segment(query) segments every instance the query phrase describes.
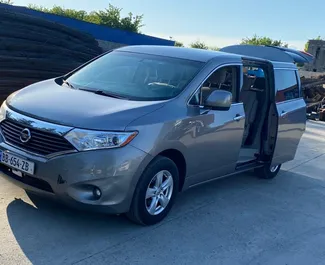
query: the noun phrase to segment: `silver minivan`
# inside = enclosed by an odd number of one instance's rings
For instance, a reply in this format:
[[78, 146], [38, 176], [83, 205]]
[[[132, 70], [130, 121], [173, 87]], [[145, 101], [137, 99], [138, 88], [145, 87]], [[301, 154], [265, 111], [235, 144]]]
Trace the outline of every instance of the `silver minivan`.
[[223, 48], [221, 52], [185, 48], [158, 46], [132, 46], [116, 49], [100, 56], [64, 76], [31, 85], [10, 95], [2, 105], [0, 112], [0, 156], [2, 176], [29, 191], [53, 197], [73, 206], [114, 214], [125, 213], [131, 220], [144, 225], [152, 225], [162, 220], [169, 213], [178, 193], [196, 185], [253, 169], [258, 177], [270, 179], [276, 176], [282, 163], [293, 160], [306, 123], [306, 107], [302, 94], [299, 75], [295, 63], [303, 63], [312, 61], [312, 55], [285, 48], [262, 46], [236, 45]]

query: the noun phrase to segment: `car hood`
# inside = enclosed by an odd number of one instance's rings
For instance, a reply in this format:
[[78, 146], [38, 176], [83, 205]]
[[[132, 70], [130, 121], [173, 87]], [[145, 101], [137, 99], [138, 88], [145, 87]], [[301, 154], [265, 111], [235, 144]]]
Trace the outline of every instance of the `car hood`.
[[156, 110], [164, 105], [165, 101], [131, 101], [122, 99], [118, 99], [96, 94], [90, 92], [73, 89], [68, 87], [59, 85], [53, 79], [34, 84], [16, 92], [9, 96], [7, 100], [8, 107], [15, 111], [28, 116], [45, 121], [68, 126], [82, 128], [97, 130], [114, 130], [121, 131], [125, 130], [126, 126], [136, 119]]

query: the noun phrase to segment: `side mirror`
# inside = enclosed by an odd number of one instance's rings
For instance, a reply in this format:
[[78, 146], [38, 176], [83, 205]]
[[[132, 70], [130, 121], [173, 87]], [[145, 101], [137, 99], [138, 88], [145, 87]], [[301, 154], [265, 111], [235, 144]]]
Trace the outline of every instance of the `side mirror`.
[[232, 102], [232, 93], [229, 92], [224, 90], [216, 90], [212, 92], [205, 101], [204, 103], [204, 107], [210, 108], [213, 110], [217, 110], [226, 111], [230, 109]]

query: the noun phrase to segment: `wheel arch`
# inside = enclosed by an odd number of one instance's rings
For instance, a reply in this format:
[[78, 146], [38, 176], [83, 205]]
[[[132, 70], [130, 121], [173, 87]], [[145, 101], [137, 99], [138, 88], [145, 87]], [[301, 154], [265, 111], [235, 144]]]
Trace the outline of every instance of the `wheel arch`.
[[179, 191], [182, 191], [184, 185], [187, 172], [187, 169], [186, 160], [182, 152], [176, 149], [166, 149], [158, 154], [157, 156], [161, 156], [166, 157], [172, 160], [176, 165], [178, 169], [179, 173]]

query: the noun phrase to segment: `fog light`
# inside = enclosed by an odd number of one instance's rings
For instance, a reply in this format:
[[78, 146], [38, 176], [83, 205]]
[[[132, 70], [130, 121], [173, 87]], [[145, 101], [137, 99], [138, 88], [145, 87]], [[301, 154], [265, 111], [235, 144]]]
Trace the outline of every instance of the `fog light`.
[[96, 199], [99, 199], [102, 195], [102, 193], [100, 189], [96, 187], [93, 189], [93, 194]]

